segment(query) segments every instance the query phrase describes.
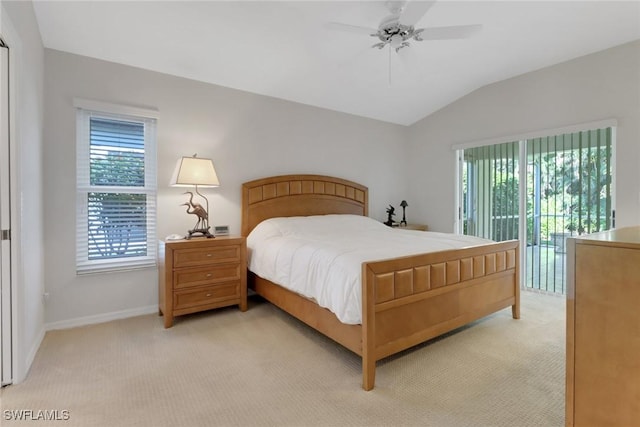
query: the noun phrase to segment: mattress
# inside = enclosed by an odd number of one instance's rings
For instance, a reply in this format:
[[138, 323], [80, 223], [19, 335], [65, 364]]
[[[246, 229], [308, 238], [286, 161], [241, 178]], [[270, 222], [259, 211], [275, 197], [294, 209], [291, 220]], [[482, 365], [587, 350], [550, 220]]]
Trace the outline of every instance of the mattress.
[[322, 215], [304, 217], [272, 218], [259, 223], [247, 238], [248, 260], [249, 270], [261, 277], [315, 301], [319, 305], [332, 311], [341, 322], [347, 324], [360, 324], [362, 320], [361, 285], [362, 263], [424, 253], [483, 245], [493, 241], [472, 236], [398, 229], [389, 227], [371, 218], [354, 215]]

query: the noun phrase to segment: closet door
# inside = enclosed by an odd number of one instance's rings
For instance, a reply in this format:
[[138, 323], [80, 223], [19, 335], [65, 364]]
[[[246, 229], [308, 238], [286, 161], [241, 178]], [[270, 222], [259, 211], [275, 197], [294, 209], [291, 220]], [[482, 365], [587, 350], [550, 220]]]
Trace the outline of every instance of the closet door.
[[11, 252], [10, 229], [10, 184], [9, 179], [10, 175], [9, 128], [9, 51], [0, 38], [0, 231], [0, 346], [0, 383], [4, 385], [12, 382], [12, 374], [11, 303]]

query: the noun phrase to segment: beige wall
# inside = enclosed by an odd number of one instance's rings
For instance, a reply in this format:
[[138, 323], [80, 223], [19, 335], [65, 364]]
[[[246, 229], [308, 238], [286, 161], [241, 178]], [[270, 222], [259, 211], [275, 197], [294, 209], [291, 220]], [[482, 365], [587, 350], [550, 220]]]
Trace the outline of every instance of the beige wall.
[[411, 126], [408, 152], [410, 176], [410, 194], [419, 219], [428, 223], [433, 230], [452, 232], [454, 224], [455, 164], [454, 144], [497, 139], [507, 142], [520, 135], [608, 119], [617, 119], [616, 175], [615, 202], [618, 227], [640, 223], [640, 40], [490, 85], [477, 90]]
[[0, 32], [10, 48], [10, 60], [13, 68], [12, 81], [12, 120], [14, 124], [11, 137], [12, 213], [12, 262], [17, 271], [13, 271], [13, 286], [15, 303], [14, 324], [16, 335], [14, 339], [14, 381], [19, 382], [24, 378], [44, 335], [44, 310], [42, 297], [44, 290], [43, 273], [44, 269], [43, 254], [43, 233], [42, 160], [43, 111], [43, 63], [44, 51], [31, 2], [12, 2], [2, 1], [2, 24]]
[[384, 220], [386, 206], [408, 197], [405, 164], [406, 127], [399, 126], [189, 80], [52, 50], [45, 50], [45, 127], [44, 202], [47, 209], [45, 217], [46, 289], [51, 295], [46, 307], [46, 323], [55, 326], [67, 326], [70, 319], [99, 320], [102, 314], [118, 312], [130, 313], [154, 311], [157, 303], [157, 271], [153, 269], [131, 272], [75, 276], [75, 122], [74, 97], [141, 107], [150, 107], [159, 109], [158, 134], [158, 236], [163, 237], [171, 233], [184, 233], [195, 221], [179, 205], [185, 201], [184, 190], [169, 187], [168, 183], [176, 161], [180, 156], [194, 154], [214, 159], [221, 187], [203, 190], [210, 199], [211, 224], [229, 224], [232, 234], [240, 231], [241, 182], [275, 174], [310, 173], [333, 175], [362, 183], [370, 187], [370, 216]]

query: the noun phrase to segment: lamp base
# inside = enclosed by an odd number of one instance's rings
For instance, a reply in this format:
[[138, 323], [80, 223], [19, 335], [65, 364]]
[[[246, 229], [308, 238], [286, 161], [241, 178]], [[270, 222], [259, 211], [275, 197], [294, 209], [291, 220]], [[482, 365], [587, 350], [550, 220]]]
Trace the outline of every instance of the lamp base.
[[210, 227], [206, 227], [208, 228], [195, 228], [191, 230], [188, 230], [188, 234], [189, 235], [185, 236], [185, 239], [189, 240], [193, 237], [198, 237], [215, 238], [215, 236], [209, 232]]

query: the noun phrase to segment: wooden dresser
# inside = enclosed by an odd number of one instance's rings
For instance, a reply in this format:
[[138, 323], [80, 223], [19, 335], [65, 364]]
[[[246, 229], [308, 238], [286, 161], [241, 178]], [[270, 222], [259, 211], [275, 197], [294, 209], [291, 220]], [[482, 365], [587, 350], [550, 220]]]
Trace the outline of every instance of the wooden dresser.
[[567, 322], [566, 425], [579, 427], [586, 426], [631, 426], [640, 424], [640, 227], [628, 227], [580, 237], [567, 239]]
[[246, 261], [246, 244], [245, 237], [221, 236], [212, 239], [202, 238], [194, 238], [190, 240], [159, 242], [159, 311], [164, 317], [164, 325], [166, 329], [173, 325], [173, 318], [177, 316], [226, 306], [239, 305], [241, 311], [247, 310]]

